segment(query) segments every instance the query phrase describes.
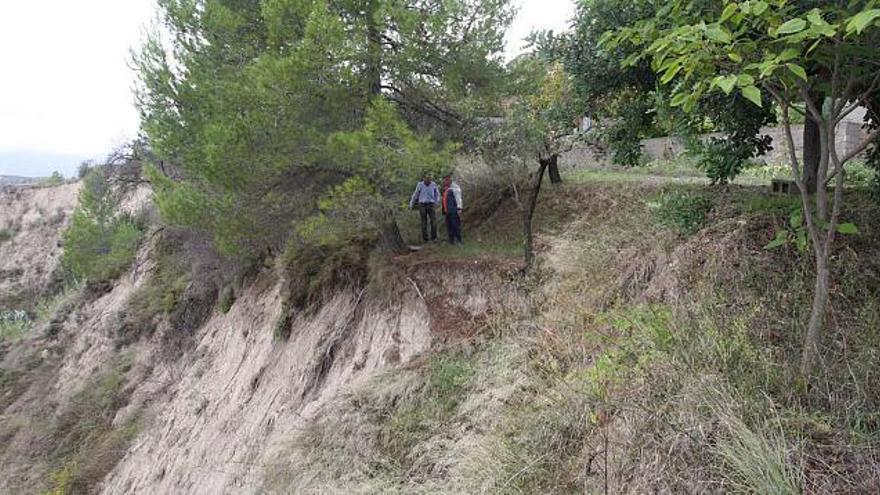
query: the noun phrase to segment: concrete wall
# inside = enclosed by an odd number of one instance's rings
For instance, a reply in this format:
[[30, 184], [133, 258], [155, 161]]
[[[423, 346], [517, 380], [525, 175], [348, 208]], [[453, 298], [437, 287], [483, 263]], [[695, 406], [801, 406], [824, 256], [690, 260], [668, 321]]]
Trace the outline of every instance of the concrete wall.
[[[683, 139], [675, 137], [657, 138], [642, 140], [643, 152], [648, 160], [666, 160], [676, 158], [686, 150]], [[839, 125], [837, 135], [837, 150], [840, 155], [844, 155], [859, 145], [866, 136], [860, 122], [846, 120]], [[771, 137], [773, 150], [767, 154], [762, 156], [757, 159], [767, 163], [789, 163], [787, 144], [782, 127], [762, 128], [762, 133]], [[590, 164], [610, 164], [610, 158], [587, 147], [577, 147], [562, 157], [561, 164], [572, 166]], [[802, 157], [803, 143], [803, 125], [793, 125], [792, 129], [795, 151], [798, 157]], [[706, 139], [720, 134], [709, 134], [702, 137]]]

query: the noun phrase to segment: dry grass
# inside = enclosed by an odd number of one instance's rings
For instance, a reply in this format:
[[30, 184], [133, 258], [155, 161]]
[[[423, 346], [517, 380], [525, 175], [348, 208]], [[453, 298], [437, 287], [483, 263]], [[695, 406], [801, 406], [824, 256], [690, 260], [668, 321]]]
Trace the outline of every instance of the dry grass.
[[[541, 265], [532, 277], [517, 284], [531, 299], [529, 314], [500, 316], [486, 322], [495, 338], [477, 348], [474, 383], [514, 382], [500, 402], [475, 385], [456, 390], [458, 407], [449, 421], [422, 421], [411, 406], [430, 400], [424, 367], [388, 373], [309, 426], [294, 448], [309, 461], [294, 468], [279, 467], [274, 476], [302, 493], [709, 493], [794, 493], [869, 492], [880, 483], [877, 362], [880, 321], [879, 223], [875, 206], [858, 202], [849, 214], [863, 233], [841, 245], [830, 330], [827, 334], [825, 372], [808, 392], [798, 388], [795, 372], [802, 326], [811, 292], [810, 261], [794, 251], [768, 252], [763, 247], [791, 209], [793, 201], [750, 188], [733, 187], [707, 195], [712, 210], [699, 228], [682, 236], [668, 229], [648, 207], [653, 198], [671, 192], [694, 193], [693, 184], [678, 185], [665, 178], [649, 181], [585, 175], [578, 177], [591, 184], [548, 188], [540, 206], [548, 226], [540, 232]], [[517, 229], [516, 215], [502, 204], [478, 229], [496, 244]], [[453, 265], [457, 254], [437, 248], [427, 253]], [[492, 250], [478, 245], [462, 254], [462, 258], [484, 256]], [[490, 362], [488, 349], [502, 349], [502, 362]]]

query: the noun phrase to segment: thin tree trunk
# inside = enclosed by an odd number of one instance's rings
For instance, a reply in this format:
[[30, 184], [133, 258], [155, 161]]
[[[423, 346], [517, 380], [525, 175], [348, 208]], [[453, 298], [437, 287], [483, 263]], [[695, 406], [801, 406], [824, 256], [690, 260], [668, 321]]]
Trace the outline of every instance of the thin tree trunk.
[[528, 205], [524, 214], [524, 221], [523, 225], [524, 231], [524, 250], [525, 266], [524, 271], [528, 272], [532, 267], [534, 260], [533, 233], [532, 223], [545, 171], [548, 167], [551, 160], [539, 159], [539, 169], [535, 180], [535, 184], [531, 192]]
[[820, 126], [809, 116], [807, 116], [804, 123], [803, 142], [803, 178], [808, 194], [815, 194], [817, 190], [817, 180], [820, 158]]
[[828, 250], [821, 249], [822, 253], [816, 258], [816, 276], [811, 314], [804, 341], [801, 359], [800, 373], [805, 382], [808, 381], [819, 352], [820, 334], [825, 322], [829, 292], [830, 276], [830, 270], [828, 264]]
[[551, 156], [550, 161], [548, 167], [548, 174], [551, 184], [559, 184], [563, 182], [559, 169], [558, 160], [558, 155], [555, 154]]

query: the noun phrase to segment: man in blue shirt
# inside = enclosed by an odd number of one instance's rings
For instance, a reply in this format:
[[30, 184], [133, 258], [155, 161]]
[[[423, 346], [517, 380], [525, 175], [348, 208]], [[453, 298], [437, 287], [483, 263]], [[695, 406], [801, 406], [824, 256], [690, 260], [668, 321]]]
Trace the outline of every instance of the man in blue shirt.
[[[435, 207], [440, 201], [440, 195], [437, 184], [433, 182], [430, 174], [426, 174], [422, 181], [419, 182], [410, 200], [410, 209], [414, 209], [417, 203], [420, 213], [422, 238], [424, 242], [435, 241], [437, 237], [436, 216]], [[428, 220], [430, 220], [430, 239], [428, 232]]]

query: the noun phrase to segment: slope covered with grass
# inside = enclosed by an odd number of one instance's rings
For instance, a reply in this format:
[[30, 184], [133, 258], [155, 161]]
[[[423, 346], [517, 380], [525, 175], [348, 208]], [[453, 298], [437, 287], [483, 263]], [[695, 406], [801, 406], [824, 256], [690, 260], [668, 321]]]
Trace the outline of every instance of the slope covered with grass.
[[579, 172], [562, 185], [545, 189], [538, 212], [540, 264], [527, 278], [518, 276], [517, 211], [508, 200], [466, 232], [465, 248], [433, 247], [397, 260], [400, 264], [467, 270], [469, 264], [494, 263], [494, 269], [507, 274], [528, 303], [519, 311], [499, 311], [480, 321], [459, 321], [470, 330], [403, 370], [389, 370], [326, 405], [266, 471], [264, 489], [276, 493], [869, 493], [880, 490], [880, 376], [880, 208], [858, 189], [850, 190], [845, 218], [859, 226], [860, 234], [846, 238], [836, 253], [831, 321], [823, 346], [821, 371], [807, 387], [797, 377], [797, 360], [810, 301], [812, 277], [810, 258], [791, 244], [772, 251], [764, 248], [788, 223], [797, 198], [771, 195], [759, 185], [712, 190], [694, 181], [638, 173]]

